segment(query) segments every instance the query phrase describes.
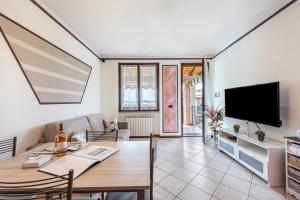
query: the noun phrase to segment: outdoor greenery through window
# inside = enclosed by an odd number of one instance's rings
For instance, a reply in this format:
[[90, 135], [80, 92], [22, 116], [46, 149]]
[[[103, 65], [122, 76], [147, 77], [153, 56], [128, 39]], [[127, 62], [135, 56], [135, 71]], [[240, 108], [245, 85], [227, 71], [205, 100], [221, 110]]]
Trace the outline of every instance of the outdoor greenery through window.
[[119, 108], [120, 111], [154, 111], [158, 110], [158, 63], [131, 64], [127, 63], [119, 63], [119, 93], [120, 97]]

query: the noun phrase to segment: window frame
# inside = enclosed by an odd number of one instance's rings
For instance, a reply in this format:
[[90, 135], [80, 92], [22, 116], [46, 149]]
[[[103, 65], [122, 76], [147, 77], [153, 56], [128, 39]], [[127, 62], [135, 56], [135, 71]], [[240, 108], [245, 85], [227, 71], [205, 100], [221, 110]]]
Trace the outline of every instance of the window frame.
[[[118, 63], [118, 82], [119, 106], [118, 111], [121, 112], [156, 112], [160, 110], [159, 93], [159, 86], [160, 88], [159, 81], [159, 63]], [[157, 108], [152, 110], [153, 109], [148, 110], [150, 109], [144, 110], [146, 109], [141, 109], [140, 84], [140, 74], [141, 76], [140, 69], [140, 65], [156, 65], [156, 87], [157, 85], [156, 92], [156, 96]], [[122, 96], [121, 98], [122, 93], [121, 84], [122, 86], [121, 79], [122, 81], [121, 75], [122, 77], [122, 69], [121, 71], [122, 65], [133, 65], [137, 66], [137, 94], [138, 104], [138, 108], [134, 110], [126, 110], [122, 109]]]

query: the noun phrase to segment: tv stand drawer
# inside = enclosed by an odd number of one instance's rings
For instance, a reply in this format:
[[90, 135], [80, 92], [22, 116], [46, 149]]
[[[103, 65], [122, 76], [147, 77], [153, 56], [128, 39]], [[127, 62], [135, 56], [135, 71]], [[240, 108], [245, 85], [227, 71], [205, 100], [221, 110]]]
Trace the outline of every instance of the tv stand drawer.
[[233, 146], [227, 142], [223, 141], [225, 140], [220, 140], [220, 147], [228, 153], [230, 153], [233, 157], [234, 155], [234, 146]]
[[253, 168], [262, 174], [264, 174], [264, 163], [256, 159], [244, 152], [240, 150], [239, 151], [238, 153], [239, 159], [240, 160], [242, 161]]

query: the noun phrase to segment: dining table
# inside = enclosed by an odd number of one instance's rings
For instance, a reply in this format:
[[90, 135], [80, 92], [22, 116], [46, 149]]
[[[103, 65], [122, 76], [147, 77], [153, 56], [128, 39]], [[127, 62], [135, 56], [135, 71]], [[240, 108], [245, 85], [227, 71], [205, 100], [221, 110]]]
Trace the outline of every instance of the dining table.
[[[150, 189], [150, 154], [149, 141], [95, 141], [93, 142], [88, 142], [88, 145], [96, 145], [115, 148], [119, 149], [119, 151], [99, 163], [94, 165], [83, 173], [73, 181], [73, 193], [88, 193], [111, 192], [137, 192], [138, 200], [145, 200], [145, 190]], [[46, 143], [31, 150], [20, 153], [14, 157], [0, 162], [0, 180], [4, 182], [9, 182], [28, 181], [40, 179], [49, 178], [51, 175], [39, 171], [38, 168], [29, 168], [23, 169], [21, 164], [36, 152], [39, 152], [48, 147], [54, 146], [54, 143]], [[42, 166], [43, 167], [60, 158], [55, 155], [53, 159]], [[65, 154], [73, 154], [74, 152], [68, 152]]]

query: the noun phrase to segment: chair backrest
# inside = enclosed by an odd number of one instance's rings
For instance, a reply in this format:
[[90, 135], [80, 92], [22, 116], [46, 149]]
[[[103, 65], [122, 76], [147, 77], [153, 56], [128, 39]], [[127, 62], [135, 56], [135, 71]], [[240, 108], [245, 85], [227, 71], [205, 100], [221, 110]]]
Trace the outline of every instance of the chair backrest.
[[154, 148], [153, 159], [154, 163], [155, 162], [157, 155], [157, 150], [158, 140], [151, 132], [150, 137], [150, 154], [153, 147]]
[[151, 132], [150, 137], [150, 200], [153, 200], [153, 193], [154, 177], [154, 163], [156, 159], [157, 155], [157, 148], [158, 144], [158, 140]]
[[69, 173], [61, 176], [55, 176], [50, 178], [38, 180], [29, 181], [25, 182], [0, 182], [0, 200], [6, 200], [10, 199], [21, 200], [37, 199], [66, 200], [71, 200], [72, 198], [73, 173], [73, 170], [70, 170]]
[[154, 177], [154, 155], [155, 149], [153, 148], [151, 148], [150, 159], [150, 200], [153, 200], [153, 193]]
[[14, 157], [16, 153], [17, 137], [13, 137], [13, 138], [1, 141], [0, 142], [0, 154], [9, 153], [7, 152], [12, 152], [12, 157]]
[[86, 130], [86, 139], [87, 143], [89, 141], [97, 141], [102, 140], [113, 141], [117, 141], [118, 137], [118, 132], [117, 130], [113, 131], [92, 131]]

